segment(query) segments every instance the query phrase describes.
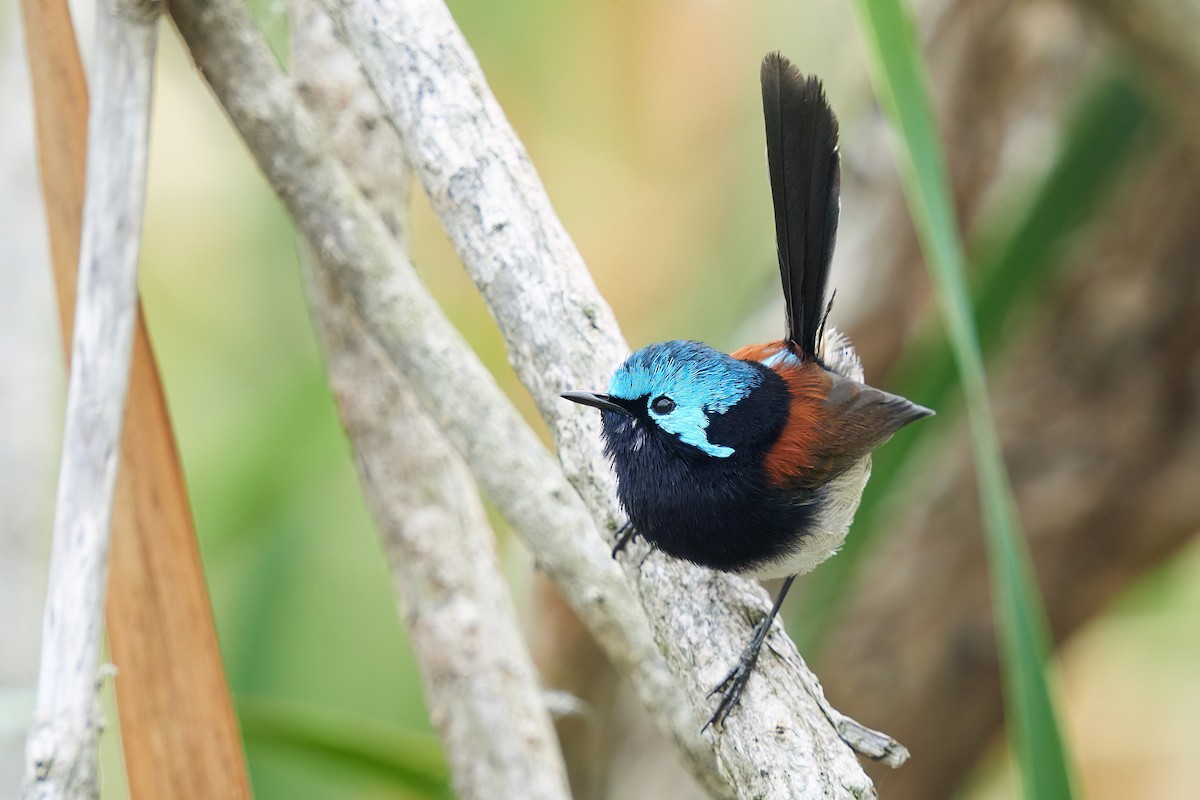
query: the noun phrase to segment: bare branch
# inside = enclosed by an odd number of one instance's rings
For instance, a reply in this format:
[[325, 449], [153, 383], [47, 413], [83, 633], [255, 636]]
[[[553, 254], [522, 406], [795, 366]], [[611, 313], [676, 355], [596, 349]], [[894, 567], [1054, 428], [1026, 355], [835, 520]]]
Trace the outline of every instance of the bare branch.
[[[135, 333], [111, 525], [106, 619], [110, 656], [121, 672], [115, 688], [126, 777], [132, 797], [175, 797], [186, 791], [197, 796], [235, 798], [250, 796], [244, 751], [226, 681], [178, 453], [162, 386], [144, 321], [139, 313]], [[37, 148], [63, 342], [68, 358], [75, 305], [86, 166], [88, 100], [71, 17], [65, 0], [25, 0], [22, 5], [37, 114]], [[32, 269], [45, 259], [26, 259]]]
[[456, 795], [464, 799], [497, 797], [568, 798], [565, 770], [527, 649], [521, 639], [512, 602], [500, 574], [487, 520], [468, 471], [385, 353], [315, 261], [309, 291], [327, 354], [328, 368], [343, 420], [355, 447], [359, 473], [393, 571], [415, 655], [420, 663], [426, 698], [450, 764]]
[[136, 273], [144, 202], [148, 137], [156, 35], [155, 5], [111, 7], [101, 2], [97, 18], [89, 135], [92, 150], [89, 158], [64, 442], [59, 481], [35, 721], [27, 747], [24, 795], [28, 798], [98, 797], [96, 738], [103, 724], [97, 707], [97, 669], [104, 605], [111, 513], [136, 314]]
[[523, 537], [540, 567], [553, 577], [598, 642], [677, 744], [695, 775], [716, 795], [728, 794], [712, 762], [711, 749], [698, 737], [699, 724], [655, 647], [645, 616], [596, 532], [592, 518], [562, 472], [425, 289], [408, 260], [367, 205], [329, 149], [318, 125], [305, 111], [244, 8], [234, 0], [172, 0], [170, 10], [196, 62], [307, 240], [330, 270], [335, 287], [351, 301], [359, 317], [370, 322], [374, 336], [438, 420], [488, 495]]
[[325, 130], [335, 153], [374, 212], [379, 216], [399, 247], [407, 253], [409, 245], [409, 200], [412, 189], [411, 173], [398, 137], [387, 123], [378, 100], [366, 82], [355, 59], [337, 39], [330, 20], [316, 0], [291, 0], [289, 16], [293, 74], [297, 91], [306, 108]]
[[[399, 130], [411, 161], [464, 264], [483, 293], [508, 343], [510, 360], [555, 434], [564, 468], [597, 519], [611, 524], [620, 514], [600, 443], [598, 415], [563, 404], [557, 396], [562, 389], [602, 387], [627, 351], [610, 309], [599, 295], [579, 255], [554, 213], [528, 158], [488, 88], [475, 59], [444, 5], [436, 0], [323, 0]], [[873, 795], [871, 784], [825, 712], [816, 679], [804, 667], [789, 640], [776, 628], [769, 642], [781, 658], [764, 660], [739, 709], [721, 734], [710, 734], [722, 771], [744, 797], [845, 796]], [[706, 709], [708, 690], [720, 680], [749, 633], [748, 620], [765, 614], [769, 605], [764, 592], [752, 583], [653, 555], [626, 561], [626, 567], [655, 628], [657, 641], [697, 710]], [[895, 742], [887, 741], [878, 748], [896, 763], [908, 755]]]
[[[420, 404], [411, 387], [363, 325], [348, 299], [337, 292], [321, 260], [309, 258], [308, 292], [344, 426], [353, 443], [361, 483], [380, 531], [423, 678], [430, 714], [448, 757], [457, 796], [466, 800], [498, 797], [569, 798], [565, 768], [528, 651], [522, 639], [512, 599], [501, 575], [494, 551], [494, 539], [475, 485], [464, 463]], [[339, 154], [392, 232], [403, 229], [408, 203], [408, 172], [394, 131], [381, 120], [377, 102], [353, 61], [333, 36], [331, 22], [315, 3], [298, 0], [291, 7], [293, 61], [300, 87], [313, 113], [334, 132]]]

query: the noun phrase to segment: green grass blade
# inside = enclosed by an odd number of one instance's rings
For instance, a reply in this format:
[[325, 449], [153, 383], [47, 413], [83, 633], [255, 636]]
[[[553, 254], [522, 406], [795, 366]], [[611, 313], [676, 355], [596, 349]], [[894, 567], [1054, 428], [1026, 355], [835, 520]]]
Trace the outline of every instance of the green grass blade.
[[[1053, 265], [1060, 260], [1071, 235], [1092, 219], [1146, 139], [1142, 135], [1152, 118], [1151, 107], [1124, 75], [1109, 75], [1096, 85], [1067, 124], [1060, 155], [1010, 233], [999, 246], [989, 248], [978, 266], [979, 281], [973, 294], [977, 333], [984, 353], [991, 351], [999, 340], [1010, 312], [1044, 285], [1053, 272]], [[891, 382], [927, 402], [942, 402], [950, 393], [956, 377], [951, 353], [941, 339], [913, 350], [897, 368]]]
[[449, 774], [438, 741], [429, 734], [407, 731], [331, 709], [278, 699], [240, 697], [236, 705], [246, 741], [286, 747], [305, 755], [369, 773], [409, 790], [426, 793], [431, 798], [450, 797]]
[[[1068, 119], [1056, 161], [1022, 207], [1025, 211], [1016, 221], [982, 225], [985, 229], [1007, 231], [982, 238], [998, 244], [986, 248], [976, 271], [980, 277], [972, 297], [982, 352], [989, 355], [999, 343], [1005, 322], [1020, 303], [1036, 296], [1062, 263], [1070, 238], [1096, 216], [1122, 176], [1154, 137], [1145, 135], [1154, 117], [1150, 105], [1123, 74], [1107, 74], [1097, 80]], [[854, 530], [839, 555], [805, 580], [805, 609], [821, 609], [824, 613], [804, 613], [789, 621], [789, 629], [807, 654], [819, 650], [829, 625], [878, 534], [885, 533], [878, 515], [897, 486], [929, 427], [913, 426], [902, 429], [873, 457], [872, 474], [856, 516]], [[940, 327], [909, 348], [881, 385], [946, 413], [958, 378], [950, 348]]]
[[983, 361], [964, 275], [964, 257], [950, 196], [949, 183], [923, 75], [923, 67], [911, 19], [899, 0], [854, 0], [868, 42], [874, 81], [881, 101], [903, 143], [899, 157], [903, 186], [928, 266], [960, 376], [973, 444], [989, 557], [994, 613], [1003, 674], [1010, 741], [1019, 763], [1027, 800], [1066, 800], [1073, 796], [1070, 765], [1044, 669], [1048, 647], [1047, 627], [1028, 558], [989, 405]]

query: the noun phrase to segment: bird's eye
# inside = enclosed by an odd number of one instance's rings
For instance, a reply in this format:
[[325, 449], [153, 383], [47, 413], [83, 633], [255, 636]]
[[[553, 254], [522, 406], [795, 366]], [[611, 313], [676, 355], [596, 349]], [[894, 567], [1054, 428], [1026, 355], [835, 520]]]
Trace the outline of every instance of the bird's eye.
[[674, 410], [676, 406], [675, 402], [670, 398], [664, 395], [660, 395], [651, 402], [651, 409], [656, 413], [662, 415], [668, 414]]

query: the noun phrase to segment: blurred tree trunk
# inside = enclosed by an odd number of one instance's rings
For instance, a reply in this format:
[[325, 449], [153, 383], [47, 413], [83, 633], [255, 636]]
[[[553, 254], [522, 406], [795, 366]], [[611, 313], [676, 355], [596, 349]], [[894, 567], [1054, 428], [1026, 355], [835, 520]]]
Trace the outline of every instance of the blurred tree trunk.
[[[1200, 201], [1200, 166], [1182, 141], [1170, 141], [1118, 189], [1116, 202], [1091, 227], [1070, 266], [1024, 320], [1031, 323], [993, 363], [993, 395], [1005, 451], [1055, 636], [1059, 643], [1141, 576], [1186, 544], [1200, 528], [1200, 506], [1193, 488], [1200, 483], [1200, 274], [1196, 262], [1200, 241], [1193, 210]], [[832, 701], [870, 724], [887, 730], [911, 748], [915, 758], [900, 771], [872, 770], [881, 797], [900, 800], [950, 797], [1003, 724], [1000, 688], [979, 512], [966, 435], [961, 432], [914, 463], [905, 516], [889, 527], [836, 619], [817, 667]], [[1089, 61], [1085, 21], [1067, 7], [1028, 2], [1008, 7], [989, 0], [963, 0], [944, 13], [929, 44], [960, 211], [967, 228], [1021, 126], [1054, 119]], [[905, 332], [912, 329], [925, 285], [907, 224], [899, 210], [865, 238], [906, 243], [892, 250], [877, 308], [862, 320], [865, 335], [855, 337], [873, 370], [893, 361]]]
[[[969, 241], [984, 208], [1012, 171], [1028, 171], [1047, 160], [1059, 122], [1097, 56], [1096, 37], [1080, 17], [1061, 5], [1034, 0], [952, 0], [947, 4], [914, 3], [928, 12], [918, 18], [929, 66], [930, 91], [946, 152], [958, 219]], [[868, 273], [862, 297], [840, 295], [834, 317], [845, 312], [848, 328], [872, 378], [888, 374], [911, 335], [935, 313], [925, 268], [893, 162], [893, 152], [884, 120], [880, 116], [874, 126], [863, 126], [861, 139], [843, 143], [843, 202], [834, 274]]]
[[1079, 6], [1095, 14], [1098, 20], [1114, 35], [1136, 60], [1139, 68], [1162, 95], [1176, 123], [1181, 126], [1196, 152], [1200, 154], [1200, 104], [1196, 103], [1197, 90], [1200, 85], [1200, 0], [1075, 0]]
[[[1200, 200], [1200, 169], [1183, 145], [1172, 142], [1129, 185], [1045, 306], [1037, 314], [1039, 319], [1001, 359], [994, 372], [993, 394], [1006, 454], [1056, 641], [1061, 641], [1105, 606], [1114, 596], [1189, 541], [1200, 527], [1200, 402], [1200, 271], [1195, 267], [1200, 239], [1193, 212]], [[949, 797], [996, 733], [1001, 721], [1001, 701], [982, 535], [965, 434], [930, 452], [914, 468], [910, 512], [897, 521], [861, 576], [851, 599], [836, 621], [818, 670], [833, 702], [894, 733], [911, 748], [915, 758], [901, 771], [875, 771], [881, 797], [897, 799]]]

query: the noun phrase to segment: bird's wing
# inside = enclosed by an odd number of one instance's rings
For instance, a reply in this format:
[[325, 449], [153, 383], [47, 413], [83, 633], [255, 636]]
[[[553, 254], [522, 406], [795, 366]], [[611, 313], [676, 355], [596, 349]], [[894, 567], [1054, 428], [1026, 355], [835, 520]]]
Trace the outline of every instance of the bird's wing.
[[933, 412], [904, 398], [829, 372], [813, 362], [798, 365], [782, 364], [775, 368], [788, 385], [792, 396], [788, 420], [779, 438], [766, 455], [765, 466], [772, 483], [781, 488], [800, 489], [817, 488], [843, 472], [886, 441], [902, 427]]

